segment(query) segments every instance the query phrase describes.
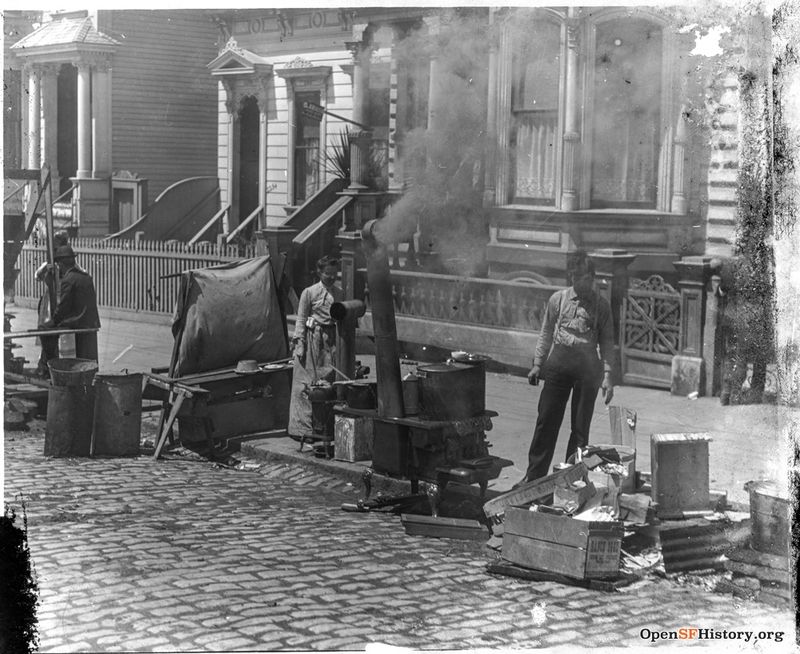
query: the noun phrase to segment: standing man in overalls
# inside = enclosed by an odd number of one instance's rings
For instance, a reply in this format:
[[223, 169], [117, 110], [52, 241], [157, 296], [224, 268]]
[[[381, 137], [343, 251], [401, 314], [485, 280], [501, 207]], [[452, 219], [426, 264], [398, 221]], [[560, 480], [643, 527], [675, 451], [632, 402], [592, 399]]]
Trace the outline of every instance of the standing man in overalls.
[[567, 402], [571, 396], [571, 429], [567, 450], [567, 458], [588, 444], [589, 431], [597, 392], [601, 387], [606, 404], [610, 403], [614, 393], [611, 377], [614, 344], [613, 323], [610, 305], [594, 288], [595, 271], [593, 261], [582, 255], [577, 261], [572, 272], [572, 284], [569, 288], [553, 293], [547, 304], [532, 368], [528, 374], [529, 383], [536, 386], [541, 378], [544, 383], [539, 400], [537, 421], [529, 453], [528, 467], [524, 478], [515, 487], [548, 475]]

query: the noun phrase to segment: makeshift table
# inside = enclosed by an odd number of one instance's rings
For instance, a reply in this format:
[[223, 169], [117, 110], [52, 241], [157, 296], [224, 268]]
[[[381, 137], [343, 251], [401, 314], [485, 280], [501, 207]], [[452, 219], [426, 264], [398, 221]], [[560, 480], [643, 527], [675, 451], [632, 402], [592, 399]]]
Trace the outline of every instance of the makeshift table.
[[260, 364], [256, 372], [245, 374], [236, 372], [235, 368], [217, 370], [174, 378], [154, 373], [146, 373], [145, 397], [162, 399], [162, 408], [158, 430], [159, 438], [153, 457], [157, 459], [172, 430], [176, 418], [180, 419], [181, 441], [195, 441], [203, 438], [210, 441], [248, 434], [285, 430], [288, 420], [289, 398], [292, 368], [288, 363], [282, 361], [269, 364]]

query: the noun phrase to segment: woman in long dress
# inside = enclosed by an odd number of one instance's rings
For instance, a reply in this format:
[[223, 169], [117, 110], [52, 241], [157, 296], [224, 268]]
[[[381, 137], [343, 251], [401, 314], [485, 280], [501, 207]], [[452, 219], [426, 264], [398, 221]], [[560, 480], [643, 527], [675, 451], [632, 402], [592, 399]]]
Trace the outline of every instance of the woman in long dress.
[[304, 391], [306, 386], [323, 380], [331, 383], [335, 380], [336, 325], [330, 314], [331, 305], [344, 299], [343, 290], [336, 283], [340, 263], [335, 257], [327, 256], [317, 261], [317, 273], [319, 281], [303, 290], [300, 297], [294, 334], [292, 339], [294, 372], [292, 385], [288, 434], [296, 440], [313, 435], [311, 411], [311, 403]]

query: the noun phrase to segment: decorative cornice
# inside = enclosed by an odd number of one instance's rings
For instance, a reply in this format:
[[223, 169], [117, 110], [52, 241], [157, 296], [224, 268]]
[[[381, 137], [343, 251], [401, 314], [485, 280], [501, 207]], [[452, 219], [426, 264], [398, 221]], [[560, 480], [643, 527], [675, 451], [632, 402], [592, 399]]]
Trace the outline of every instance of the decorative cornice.
[[313, 67], [312, 62], [297, 55], [293, 60], [286, 64], [285, 69], [292, 69], [309, 68]]
[[357, 15], [357, 11], [352, 8], [340, 8], [338, 11], [338, 18], [341, 24], [341, 31], [351, 31], [355, 22]]
[[577, 17], [570, 17], [566, 19], [567, 44], [568, 48], [575, 50], [580, 48], [582, 23], [581, 19]]
[[326, 80], [332, 73], [332, 66], [320, 66], [314, 65], [310, 62], [299, 57], [297, 58], [288, 63], [285, 67], [275, 72], [278, 76], [289, 81], [300, 78]]
[[227, 41], [220, 54], [223, 54], [227, 52], [232, 52], [240, 55], [245, 57], [245, 52], [238, 44], [236, 40], [231, 36]]

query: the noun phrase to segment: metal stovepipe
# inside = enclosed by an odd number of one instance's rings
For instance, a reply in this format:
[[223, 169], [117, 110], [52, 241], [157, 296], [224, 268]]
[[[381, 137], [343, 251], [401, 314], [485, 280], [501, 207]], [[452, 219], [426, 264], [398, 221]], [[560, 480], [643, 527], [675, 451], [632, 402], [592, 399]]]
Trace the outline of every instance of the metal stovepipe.
[[400, 418], [404, 416], [404, 408], [394, 305], [388, 255], [385, 245], [378, 240], [374, 232], [378, 220], [370, 220], [362, 228], [362, 243], [367, 265], [367, 280], [376, 352], [376, 364], [378, 415], [387, 418]]

